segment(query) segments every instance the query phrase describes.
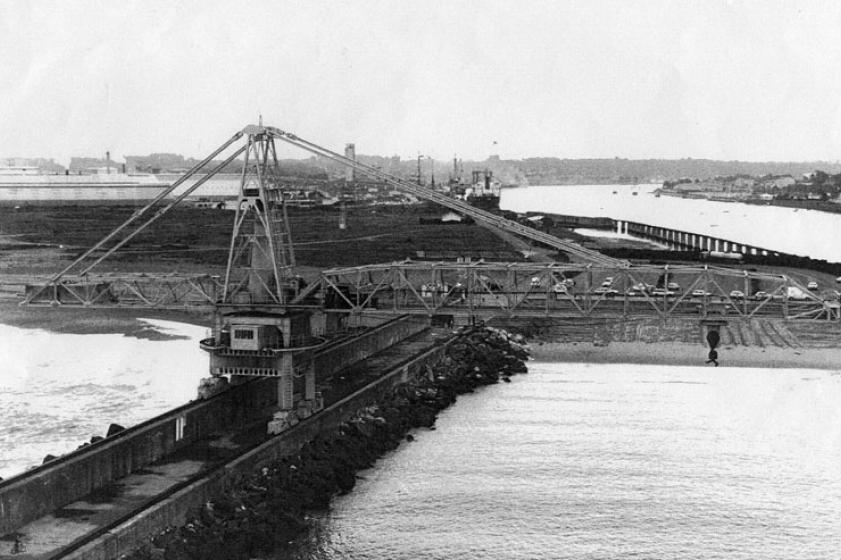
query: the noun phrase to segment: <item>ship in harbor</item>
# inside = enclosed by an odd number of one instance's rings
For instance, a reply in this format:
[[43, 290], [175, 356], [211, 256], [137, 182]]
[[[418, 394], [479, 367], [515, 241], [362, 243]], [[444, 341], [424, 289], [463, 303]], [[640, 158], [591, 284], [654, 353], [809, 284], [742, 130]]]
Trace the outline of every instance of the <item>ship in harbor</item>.
[[66, 171], [62, 174], [42, 172], [38, 167], [18, 166], [0, 167], [0, 205], [8, 206], [65, 204], [80, 205], [122, 205], [143, 204], [151, 201], [169, 185], [151, 174], [118, 172], [116, 168], [104, 172], [89, 174], [72, 174]]
[[501, 185], [500, 181], [494, 178], [492, 171], [486, 169], [480, 171], [474, 170], [472, 173], [472, 184], [466, 193], [465, 200], [472, 205], [484, 209], [499, 209]]
[[451, 178], [448, 187], [450, 194], [458, 199], [463, 200], [476, 207], [488, 210], [499, 209], [500, 193], [502, 186], [499, 180], [495, 179], [491, 170], [472, 170], [470, 183], [462, 181], [458, 169], [458, 162], [454, 159], [454, 167], [457, 171]]

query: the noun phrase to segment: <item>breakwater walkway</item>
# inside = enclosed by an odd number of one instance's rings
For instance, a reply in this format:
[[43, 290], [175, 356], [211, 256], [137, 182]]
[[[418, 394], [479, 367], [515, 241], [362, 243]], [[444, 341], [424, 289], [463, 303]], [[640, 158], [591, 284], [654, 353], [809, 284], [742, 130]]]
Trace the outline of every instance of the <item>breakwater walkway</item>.
[[[271, 379], [256, 379], [233, 387], [208, 399], [195, 401], [0, 483], [0, 558], [116, 557], [114, 546], [122, 550], [126, 542], [146, 531], [184, 516], [192, 499], [222, 489], [238, 467], [228, 466], [271, 440], [264, 432], [277, 402], [276, 385]], [[309, 421], [319, 427], [332, 416], [346, 414], [340, 400], [371, 379], [345, 375], [347, 366], [368, 364], [369, 370], [383, 375], [398, 367], [398, 378], [412, 370], [414, 359], [422, 360], [449, 335], [430, 329], [428, 323], [403, 316], [350, 338], [336, 340], [314, 357], [320, 371], [319, 381], [325, 392], [327, 409]], [[82, 552], [88, 542], [110, 538], [112, 542], [99, 548], [100, 556]], [[131, 531], [117, 529], [136, 518], [143, 518]], [[163, 504], [154, 515], [138, 516], [137, 512], [149, 510]], [[180, 492], [191, 499], [172, 500]], [[194, 491], [200, 479], [203, 491]], [[302, 421], [294, 428], [301, 432]], [[26, 550], [23, 556], [12, 552]]]
[[426, 365], [423, 374], [409, 377], [406, 382], [377, 391], [376, 398], [332, 430], [325, 430], [304, 445], [297, 453], [266, 464], [243, 479], [223, 494], [204, 504], [183, 527], [166, 531], [156, 536], [151, 544], [132, 555], [130, 560], [149, 560], [162, 557], [174, 560], [217, 557], [236, 559], [275, 556], [296, 545], [294, 540], [308, 532], [307, 511], [327, 509], [334, 494], [350, 492], [355, 484], [357, 471], [368, 468], [384, 453], [414, 439], [408, 432], [413, 428], [432, 427], [439, 411], [452, 404], [459, 394], [470, 392], [481, 386], [509, 380], [510, 375], [525, 372], [526, 351], [504, 332], [481, 328], [466, 328], [448, 342], [440, 358]]
[[[348, 359], [349, 367], [335, 368], [334, 374], [319, 379], [327, 408], [276, 436], [267, 436], [265, 426], [271, 415], [271, 384], [259, 379], [233, 387], [205, 401], [189, 404], [151, 421], [151, 442], [190, 425], [189, 442], [162, 451], [167, 445], [149, 445], [148, 427], [122, 436], [134, 442], [111, 450], [103, 442], [55, 462], [0, 484], [0, 508], [6, 528], [0, 544], [0, 558], [114, 558], [125, 555], [169, 527], [182, 525], [215, 498], [238, 486], [239, 481], [262, 466], [296, 453], [315, 438], [331, 433], [348, 421], [392, 393], [392, 387], [429, 380], [432, 367], [445, 359], [445, 353], [458, 338], [448, 331], [434, 330], [412, 318], [402, 318], [367, 332], [360, 346], [370, 348], [365, 357], [338, 346], [332, 352]], [[72, 488], [88, 486], [93, 478], [93, 490], [75, 498]], [[193, 408], [207, 408], [208, 417], [198, 416]], [[40, 504], [42, 511], [50, 502], [55, 506], [39, 513], [34, 504]], [[478, 384], [485, 376], [470, 371]], [[419, 395], [425, 399], [430, 395], [427, 387]], [[342, 489], [353, 481], [345, 475]], [[428, 423], [430, 415], [414, 415]], [[168, 421], [175, 414], [174, 426]]]

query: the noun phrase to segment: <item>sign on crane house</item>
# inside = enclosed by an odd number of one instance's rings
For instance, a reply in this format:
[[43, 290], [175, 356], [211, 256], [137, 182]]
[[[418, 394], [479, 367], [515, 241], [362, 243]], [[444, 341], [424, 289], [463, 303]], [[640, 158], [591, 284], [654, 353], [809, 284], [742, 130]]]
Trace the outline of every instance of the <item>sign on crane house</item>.
[[[230, 376], [234, 381], [256, 376], [277, 378], [278, 409], [269, 425], [269, 432], [276, 433], [321, 409], [323, 404], [316, 388], [312, 351], [323, 344], [326, 340], [312, 335], [311, 312], [306, 310], [290, 310], [287, 305], [298, 290], [298, 280], [293, 271], [295, 263], [288, 219], [279, 181], [274, 139], [262, 127], [250, 126], [242, 131], [247, 135], [243, 174], [238, 199], [221, 301], [217, 304], [212, 338], [201, 341], [201, 347], [210, 354], [210, 373], [214, 377]], [[304, 379], [302, 398], [295, 403], [294, 379]]]

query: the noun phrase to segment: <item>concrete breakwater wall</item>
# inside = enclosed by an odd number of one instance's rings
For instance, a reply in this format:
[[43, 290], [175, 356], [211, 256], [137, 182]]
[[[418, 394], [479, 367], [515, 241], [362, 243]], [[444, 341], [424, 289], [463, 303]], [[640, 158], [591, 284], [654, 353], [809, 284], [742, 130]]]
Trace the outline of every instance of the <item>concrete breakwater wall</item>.
[[333, 346], [328, 351], [317, 354], [314, 358], [314, 366], [316, 374], [316, 382], [321, 383], [346, 366], [362, 360], [411, 336], [429, 327], [428, 320], [416, 317], [403, 316], [376, 327], [362, 336], [351, 339]]
[[[258, 379], [232, 388], [207, 400], [192, 402], [98, 442], [0, 483], [0, 535], [8, 534], [21, 526], [99, 489], [225, 427], [238, 426], [262, 417], [277, 401], [277, 382], [273, 379]], [[350, 340], [328, 348], [314, 357], [316, 368], [323, 368], [324, 374], [317, 369], [319, 377], [328, 376], [354, 359], [362, 359], [425, 329], [427, 325], [413, 318], [399, 317]]]
[[[67, 559], [82, 560], [103, 560], [116, 558], [129, 553], [148, 542], [151, 537], [170, 527], [183, 525], [191, 515], [224, 493], [242, 484], [243, 477], [264, 465], [297, 452], [300, 448], [320, 435], [333, 430], [356, 414], [358, 410], [375, 402], [395, 386], [427, 375], [428, 366], [440, 361], [449, 344], [444, 343], [398, 363], [376, 381], [343, 398], [316, 415], [302, 421], [243, 455], [213, 470], [197, 481], [166, 496], [140, 514], [124, 521], [68, 555]], [[203, 558], [233, 558], [221, 552], [214, 539], [212, 547]]]
[[[376, 382], [358, 391], [319, 415], [280, 435], [225, 468], [231, 485], [216, 483], [217, 493], [192, 489], [193, 499], [185, 493], [182, 500], [173, 495], [167, 515], [172, 513], [176, 501], [180, 503], [179, 511], [191, 510], [187, 516], [174, 519], [176, 525], [190, 520], [185, 526], [158, 534], [151, 547], [142, 548], [130, 557], [134, 560], [157, 558], [179, 559], [221, 557], [235, 559], [273, 556], [306, 530], [306, 511], [327, 508], [335, 493], [349, 491], [354, 487], [356, 471], [369, 467], [383, 452], [396, 448], [412, 428], [432, 425], [438, 412], [454, 402], [457, 395], [525, 371], [526, 352], [504, 333], [491, 329], [468, 328], [452, 339], [395, 368]], [[121, 549], [111, 547], [110, 556], [95, 554], [92, 544], [86, 555], [73, 555], [78, 559], [106, 558], [121, 553]], [[149, 529], [149, 522], [134, 534], [136, 539]], [[230, 476], [235, 470], [241, 474], [238, 480]]]

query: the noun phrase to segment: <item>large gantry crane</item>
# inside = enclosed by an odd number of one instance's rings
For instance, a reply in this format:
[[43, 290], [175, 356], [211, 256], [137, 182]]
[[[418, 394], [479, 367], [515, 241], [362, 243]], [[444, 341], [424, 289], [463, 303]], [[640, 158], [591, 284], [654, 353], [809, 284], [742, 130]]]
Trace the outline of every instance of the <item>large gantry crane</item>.
[[[274, 127], [250, 125], [243, 128], [92, 247], [44, 283], [27, 285], [23, 304], [30, 305], [169, 308], [202, 307], [214, 310], [213, 336], [201, 342], [202, 348], [210, 353], [210, 373], [216, 378], [229, 375], [235, 380], [251, 376], [277, 377], [279, 414], [275, 420], [282, 423], [319, 409], [311, 353], [325, 341], [312, 333], [330, 331], [325, 315], [312, 312], [318, 305], [307, 291], [302, 293], [300, 279], [294, 274], [295, 258], [279, 171], [275, 141], [281, 141], [347, 166], [425, 200], [432, 201], [488, 224], [572, 254], [583, 260], [607, 266], [620, 266], [624, 263], [461, 202], [366, 165]], [[96, 267], [239, 157], [244, 158], [224, 279], [205, 274], [133, 274], [96, 272]], [[297, 403], [298, 411], [292, 415], [294, 378], [304, 378], [303, 399]], [[239, 141], [232, 153], [205, 174], [198, 173]], [[174, 191], [195, 177], [196, 181], [176, 195]]]
[[[482, 305], [494, 312], [547, 314], [559, 311], [587, 317], [598, 313], [625, 317], [645, 311], [664, 317], [681, 314], [706, 316], [726, 307], [744, 319], [769, 310], [790, 318], [839, 317], [838, 311], [804, 290], [810, 299], [807, 303], [788, 302], [793, 280], [785, 276], [703, 267], [635, 266], [467, 204], [362, 163], [277, 128], [257, 124], [244, 127], [109, 234], [46, 282], [27, 285], [23, 304], [82, 307], [204, 308], [214, 312], [213, 336], [200, 343], [210, 355], [210, 372], [214, 378], [259, 376], [278, 377], [279, 406], [283, 414], [292, 412], [294, 378], [305, 380], [297, 417], [319, 408], [311, 353], [325, 340], [313, 335], [336, 331], [337, 315], [330, 312], [329, 295], [345, 299], [345, 312], [360, 313], [375, 300], [376, 291], [390, 292], [393, 313], [418, 312], [433, 316], [447, 306], [461, 305], [465, 314], [477, 313]], [[496, 263], [497, 271], [515, 280], [507, 282], [507, 294], [500, 295], [487, 265], [470, 263], [395, 263], [369, 266], [364, 274], [379, 276], [366, 296], [358, 279], [354, 296], [349, 299], [337, 281], [347, 270], [324, 271], [320, 282], [304, 287], [294, 272], [295, 258], [278, 165], [276, 140], [339, 163], [424, 200], [435, 202], [477, 221], [572, 255], [578, 263]], [[94, 268], [242, 155], [243, 164], [224, 278], [203, 274], [133, 274], [97, 272]], [[433, 294], [407, 280], [415, 271], [469, 278], [466, 287]], [[769, 287], [763, 301], [736, 300], [728, 291], [735, 280], [747, 293], [752, 281], [763, 282]], [[581, 294], [551, 292], [558, 286], [556, 274], [579, 274], [586, 268]], [[664, 288], [682, 274], [688, 275], [683, 292], [677, 295]], [[234, 150], [222, 162], [203, 174], [198, 173], [230, 148]], [[396, 289], [420, 302], [420, 307], [411, 308], [402, 302]], [[646, 278], [665, 285], [660, 294], [646, 286]], [[621, 298], [611, 298], [612, 287], [620, 277]], [[193, 177], [195, 181], [176, 196], [175, 191]], [[359, 266], [349, 271], [360, 279], [363, 272]], [[541, 308], [528, 308], [534, 301], [542, 302]]]
[[[645, 312], [663, 317], [697, 312], [690, 292], [697, 291], [720, 297], [738, 315], [749, 317], [780, 307], [778, 314], [786, 318], [838, 318], [839, 313], [788, 276], [718, 267], [632, 265], [470, 205], [365, 164], [274, 127], [259, 125], [244, 127], [108, 235], [51, 278], [27, 286], [23, 304], [63, 306], [233, 309], [251, 304], [282, 309], [324, 308], [330, 299], [339, 301], [346, 312], [359, 312], [375, 300], [373, 292], [356, 291], [355, 298], [347, 298], [340, 281], [355, 275], [358, 289], [363, 275], [376, 279], [368, 284], [381, 292], [400, 283], [409, 297], [405, 303], [392, 294], [393, 311], [419, 312], [430, 315], [453, 303], [455, 292], [423, 297], [418, 276], [430, 272], [440, 278], [446, 269], [458, 269], [458, 277], [472, 277], [465, 306], [469, 313], [480, 313], [484, 304], [506, 314], [529, 312], [587, 315], [599, 310], [624, 316]], [[280, 184], [275, 142], [280, 141], [343, 165], [424, 200], [434, 202], [483, 223], [566, 253], [578, 260], [574, 263], [499, 263], [492, 265], [442, 263], [423, 267], [423, 263], [387, 264], [323, 271], [321, 280], [303, 289], [294, 274], [295, 257]], [[223, 279], [207, 274], [154, 273], [150, 274], [102, 273], [94, 268], [242, 155], [244, 161], [226, 271]], [[640, 285], [652, 283], [665, 276], [683, 280], [684, 291], [673, 299], [666, 289], [659, 296], [635, 289]], [[736, 301], [730, 295], [734, 284], [746, 294], [753, 281], [765, 283], [768, 298], [749, 305], [747, 300]], [[562, 280], [585, 270], [580, 297], [558, 295], [557, 286]], [[622, 296], [630, 293], [618, 311], [610, 289], [597, 290], [609, 277]], [[234, 152], [209, 171], [202, 171], [229, 148]], [[808, 306], [788, 297], [792, 290], [804, 293]], [[716, 311], [704, 295], [702, 314]], [[174, 192], [192, 178], [196, 180], [177, 196]], [[504, 284], [505, 299], [494, 286]]]
[[[628, 263], [475, 207], [360, 162], [274, 127], [250, 124], [234, 135], [96, 244], [45, 282], [27, 286], [23, 304], [44, 304], [70, 306], [150, 307], [155, 308], [212, 307], [221, 303], [241, 303], [245, 294], [255, 302], [285, 306], [302, 303], [294, 300], [294, 291], [283, 290], [296, 282], [293, 271], [295, 260], [285, 208], [281, 194], [275, 140], [279, 140], [321, 157], [337, 162], [424, 200], [431, 201], [470, 217], [477, 221], [526, 238], [572, 255], [585, 263], [614, 268], [627, 267]], [[94, 271], [97, 266], [243, 154], [246, 163], [243, 167], [230, 250], [224, 281], [206, 274], [111, 274]], [[239, 140], [245, 141], [223, 161], [208, 171], [199, 173]], [[177, 196], [170, 198], [179, 187], [194, 178], [198, 179]], [[249, 233], [243, 227], [250, 220], [256, 225]]]

